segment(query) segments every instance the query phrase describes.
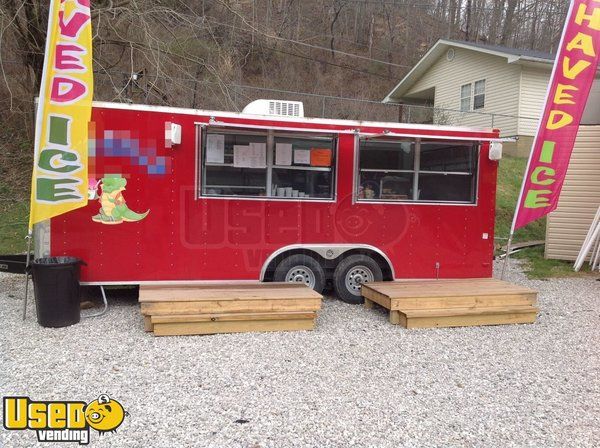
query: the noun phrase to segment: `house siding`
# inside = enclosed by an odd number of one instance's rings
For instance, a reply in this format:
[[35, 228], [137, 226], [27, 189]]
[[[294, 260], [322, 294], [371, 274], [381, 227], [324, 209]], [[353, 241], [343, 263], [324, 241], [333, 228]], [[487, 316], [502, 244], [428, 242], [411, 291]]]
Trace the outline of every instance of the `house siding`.
[[[526, 67], [523, 67], [522, 74], [520, 103], [519, 108], [519, 126], [518, 133], [522, 136], [534, 136], [537, 130], [538, 122], [544, 106], [551, 74], [551, 70], [538, 70]], [[587, 104], [581, 123], [584, 124], [600, 124], [600, 82], [597, 78], [593, 84], [590, 93]]]
[[455, 60], [448, 61], [445, 54], [441, 56], [403, 97], [409, 97], [413, 94], [435, 87], [435, 98], [434, 107], [439, 108], [460, 110], [460, 89], [462, 85], [482, 79], [486, 79], [486, 93], [485, 108], [477, 112], [511, 115], [511, 117], [494, 117], [493, 124], [490, 115], [484, 115], [454, 112], [441, 112], [434, 118], [434, 122], [440, 124], [449, 124], [466, 126], [499, 128], [503, 136], [517, 135], [518, 124], [516, 118], [518, 114], [519, 102], [520, 66], [507, 64], [506, 58], [490, 55], [467, 49], [455, 48]]
[[584, 125], [595, 125], [600, 124], [600, 79], [596, 78], [591, 88], [586, 108], [582, 117], [581, 124]]
[[545, 255], [549, 259], [575, 260], [581, 248], [592, 221], [600, 203], [600, 126], [581, 126], [579, 132], [557, 209], [549, 215], [547, 223]]
[[521, 79], [521, 93], [519, 105], [519, 123], [518, 134], [524, 136], [534, 136], [536, 132], [542, 110], [544, 105], [551, 73], [550, 70], [539, 70], [523, 67]]

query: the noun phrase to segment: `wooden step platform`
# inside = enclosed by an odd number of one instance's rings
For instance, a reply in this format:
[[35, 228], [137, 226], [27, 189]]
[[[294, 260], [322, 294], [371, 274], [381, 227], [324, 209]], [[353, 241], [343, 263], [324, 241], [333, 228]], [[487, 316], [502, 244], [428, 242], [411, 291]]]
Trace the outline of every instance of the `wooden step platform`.
[[537, 315], [537, 291], [497, 279], [489, 278], [487, 279], [461, 279], [415, 280], [370, 283], [362, 286], [362, 294], [365, 299], [365, 308], [372, 308], [376, 303], [390, 311], [390, 323], [402, 325], [406, 328], [423, 328], [510, 324], [535, 322]]
[[140, 287], [139, 299], [146, 331], [153, 331], [156, 336], [181, 335], [195, 335], [225, 333], [246, 332], [311, 330], [315, 327], [316, 313], [320, 308], [322, 296], [303, 284], [284, 283], [181, 285], [174, 286], [152, 285], [144, 285]]

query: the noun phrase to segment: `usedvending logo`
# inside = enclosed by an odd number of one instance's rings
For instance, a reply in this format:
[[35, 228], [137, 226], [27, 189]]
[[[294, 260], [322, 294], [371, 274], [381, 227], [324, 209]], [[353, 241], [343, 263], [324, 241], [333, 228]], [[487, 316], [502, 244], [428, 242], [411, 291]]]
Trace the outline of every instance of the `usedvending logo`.
[[107, 432], [114, 432], [122, 423], [128, 414], [120, 403], [103, 393], [99, 398], [87, 404], [81, 401], [34, 401], [27, 397], [4, 397], [3, 402], [4, 416], [3, 420], [4, 428], [8, 430], [32, 430], [37, 432], [37, 438], [39, 442], [77, 442], [82, 445], [87, 445], [90, 441], [90, 429], [94, 429], [102, 435]]

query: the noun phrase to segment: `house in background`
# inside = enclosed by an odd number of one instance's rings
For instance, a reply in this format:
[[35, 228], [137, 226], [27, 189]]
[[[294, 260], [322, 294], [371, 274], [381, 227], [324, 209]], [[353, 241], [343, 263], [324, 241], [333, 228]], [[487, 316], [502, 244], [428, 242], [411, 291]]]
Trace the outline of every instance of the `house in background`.
[[[529, 154], [543, 107], [554, 62], [554, 55], [530, 50], [521, 50], [470, 42], [446, 40], [442, 39], [437, 42], [386, 97], [384, 103], [406, 104], [414, 115], [429, 109], [409, 108], [410, 105], [433, 106], [436, 110], [428, 115], [421, 113], [421, 121], [427, 121], [431, 123], [481, 127], [492, 127], [500, 129], [502, 137], [518, 137], [518, 142], [503, 145], [507, 154], [525, 157]], [[593, 87], [582, 124], [600, 124], [600, 73]]]
[[[577, 257], [600, 204], [600, 125], [590, 126], [585, 125], [580, 127], [559, 201], [557, 209], [548, 216], [546, 230], [545, 258], [556, 259], [574, 261]], [[600, 121], [600, 114], [598, 114], [595, 121]]]

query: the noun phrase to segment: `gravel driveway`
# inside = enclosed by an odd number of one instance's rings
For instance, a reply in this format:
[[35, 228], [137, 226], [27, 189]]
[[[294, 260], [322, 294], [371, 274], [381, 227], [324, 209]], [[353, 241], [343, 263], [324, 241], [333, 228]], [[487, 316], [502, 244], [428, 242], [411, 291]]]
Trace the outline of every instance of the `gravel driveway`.
[[[33, 304], [25, 324], [20, 318], [23, 277], [0, 274], [0, 392], [4, 395], [25, 395], [35, 400], [92, 400], [104, 392], [119, 400], [130, 413], [118, 431], [101, 436], [92, 430], [91, 446], [122, 447], [360, 447], [476, 446], [599, 447], [600, 441], [600, 283], [595, 278], [528, 281], [515, 264], [509, 280], [539, 289], [541, 312], [537, 324], [531, 325], [425, 330], [407, 330], [389, 324], [383, 309], [367, 310], [326, 298], [314, 332], [247, 334], [158, 338], [143, 332], [138, 304], [130, 300], [111, 300], [109, 314], [63, 329], [43, 329], [35, 323]], [[1, 429], [0, 447], [36, 446], [35, 432], [11, 432]]]

